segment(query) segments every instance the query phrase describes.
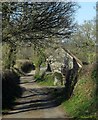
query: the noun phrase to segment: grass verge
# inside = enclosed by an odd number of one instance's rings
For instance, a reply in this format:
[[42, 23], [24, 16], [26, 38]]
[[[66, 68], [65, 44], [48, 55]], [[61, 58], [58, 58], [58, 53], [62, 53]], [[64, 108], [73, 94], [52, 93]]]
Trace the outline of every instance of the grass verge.
[[62, 106], [69, 116], [75, 117], [77, 119], [81, 120], [83, 118], [89, 119], [91, 118], [92, 120], [96, 119], [97, 112], [96, 105], [98, 98], [97, 100], [96, 91], [96, 83], [94, 79], [96, 79], [95, 72], [94, 72], [93, 76], [91, 73], [93, 72], [88, 72], [90, 71], [86, 72], [84, 75], [83, 74], [80, 78], [75, 88], [73, 96], [67, 101], [63, 102], [62, 105]]

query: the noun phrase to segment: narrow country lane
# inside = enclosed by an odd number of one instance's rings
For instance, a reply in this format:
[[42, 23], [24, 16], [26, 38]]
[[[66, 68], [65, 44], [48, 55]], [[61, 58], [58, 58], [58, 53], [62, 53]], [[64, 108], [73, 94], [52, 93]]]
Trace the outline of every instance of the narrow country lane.
[[59, 104], [58, 103], [56, 99], [51, 94], [51, 92], [56, 88], [50, 87], [44, 87], [40, 86], [34, 81], [33, 77], [34, 71], [30, 71], [32, 72], [27, 75], [28, 76], [21, 77], [21, 82], [20, 84], [22, 88], [23, 86], [23, 93], [21, 97], [22, 98], [17, 99], [15, 103], [15, 107], [10, 111], [9, 112], [8, 114], [4, 115], [3, 114], [3, 118], [67, 118], [66, 114]]

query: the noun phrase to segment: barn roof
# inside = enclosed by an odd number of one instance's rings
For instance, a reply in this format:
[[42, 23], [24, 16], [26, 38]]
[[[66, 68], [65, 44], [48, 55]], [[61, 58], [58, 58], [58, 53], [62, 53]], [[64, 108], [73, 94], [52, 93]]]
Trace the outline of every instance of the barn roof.
[[67, 53], [71, 56], [82, 66], [83, 66], [82, 62], [74, 55], [67, 49], [62, 45], [61, 48]]

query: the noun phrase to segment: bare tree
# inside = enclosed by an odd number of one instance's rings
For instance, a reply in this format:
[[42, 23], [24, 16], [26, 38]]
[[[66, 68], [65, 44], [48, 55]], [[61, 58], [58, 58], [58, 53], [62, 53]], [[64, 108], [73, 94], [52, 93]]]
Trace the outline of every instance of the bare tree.
[[[73, 21], [73, 16], [76, 10], [77, 6], [75, 2], [47, 2], [31, 3], [28, 2], [24, 3], [6, 3], [4, 4], [3, 9], [3, 21], [5, 21], [5, 19], [9, 19], [7, 20], [11, 22], [9, 29], [11, 25], [14, 25], [15, 30], [11, 31], [12, 36], [18, 36], [22, 40], [26, 41], [25, 40], [31, 41], [35, 44], [38, 43], [42, 44], [47, 42], [48, 39], [54, 36], [62, 38], [68, 38], [74, 30], [74, 25], [75, 25]], [[7, 10], [5, 12], [5, 8], [4, 6], [8, 6]], [[7, 36], [8, 38], [8, 35]]]
[[52, 42], [53, 38], [61, 38], [59, 39], [69, 38], [72, 32], [73, 34], [75, 26], [73, 16], [75, 12], [78, 7], [76, 3], [74, 2], [42, 2], [34, 3], [30, 2], [18, 3], [10, 2], [12, 3], [3, 3], [2, 6], [3, 26], [2, 24], [3, 34], [3, 42], [9, 43], [11, 46], [11, 48], [21, 44], [31, 44], [33, 43], [35, 47], [46, 47], [47, 44]]

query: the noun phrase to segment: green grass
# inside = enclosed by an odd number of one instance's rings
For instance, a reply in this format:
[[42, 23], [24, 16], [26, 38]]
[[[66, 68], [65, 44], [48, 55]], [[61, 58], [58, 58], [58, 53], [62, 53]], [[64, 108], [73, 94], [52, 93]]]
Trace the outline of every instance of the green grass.
[[[39, 79], [37, 81], [40, 85], [45, 86], [54, 86], [54, 76], [57, 76], [58, 79], [61, 79], [62, 75], [61, 77], [61, 74], [57, 73], [49, 73], [45, 75], [43, 79], [40, 79], [40, 76], [38, 76]], [[59, 86], [61, 86], [61, 83], [58, 83]]]
[[74, 91], [74, 93], [72, 97], [67, 101], [65, 101], [62, 105], [62, 106], [65, 110], [69, 116], [80, 118], [92, 118], [92, 119], [96, 117], [96, 111], [97, 113], [96, 106], [96, 99], [94, 94], [95, 92], [95, 84], [93, 80], [89, 77], [87, 76], [85, 76], [81, 78], [78, 83]]
[[44, 80], [40, 80], [38, 81], [39, 85], [46, 86], [53, 86], [54, 79], [52, 74], [51, 73], [46, 75], [45, 75], [43, 79]]

